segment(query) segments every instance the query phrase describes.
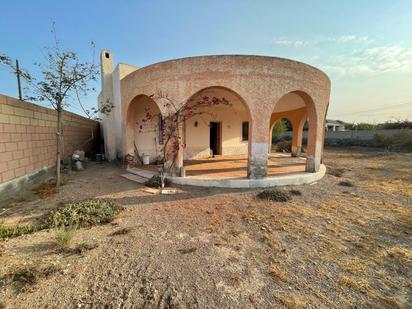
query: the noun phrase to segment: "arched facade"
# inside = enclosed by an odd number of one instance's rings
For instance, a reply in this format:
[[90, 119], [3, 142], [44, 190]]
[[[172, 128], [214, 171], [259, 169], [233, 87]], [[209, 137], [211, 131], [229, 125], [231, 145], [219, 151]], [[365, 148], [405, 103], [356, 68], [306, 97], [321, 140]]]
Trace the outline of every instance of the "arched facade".
[[[160, 92], [167, 95], [179, 108], [193, 98], [196, 94], [213, 89], [219, 91], [232, 94], [241, 101], [248, 115], [248, 178], [263, 178], [267, 176], [268, 145], [270, 138], [269, 132], [275, 117], [276, 108], [284, 97], [292, 94], [304, 101], [304, 110], [294, 110], [293, 115], [294, 127], [303, 127], [302, 117], [307, 117], [309, 121], [309, 136], [307, 162], [307, 171], [312, 172], [318, 171], [320, 166], [323, 143], [323, 126], [329, 100], [330, 90], [330, 81], [326, 74], [315, 68], [299, 62], [279, 58], [258, 56], [205, 56], [171, 60], [151, 65], [139, 69], [131, 70], [117, 81], [118, 85], [114, 87], [115, 106], [117, 117], [122, 124], [121, 131], [117, 134], [122, 137], [116, 144], [121, 156], [126, 154], [128, 150], [128, 126], [124, 124], [130, 104], [135, 100], [136, 96], [143, 95], [149, 98], [153, 98], [155, 94]], [[170, 112], [161, 103], [156, 102], [161, 114], [166, 114]], [[103, 79], [113, 78], [112, 72], [102, 72]], [[102, 57], [102, 68], [106, 67], [103, 63], [113, 60]], [[239, 123], [243, 121], [233, 113], [232, 118]], [[299, 147], [298, 137], [295, 147]], [[121, 64], [118, 70], [122, 71]]]

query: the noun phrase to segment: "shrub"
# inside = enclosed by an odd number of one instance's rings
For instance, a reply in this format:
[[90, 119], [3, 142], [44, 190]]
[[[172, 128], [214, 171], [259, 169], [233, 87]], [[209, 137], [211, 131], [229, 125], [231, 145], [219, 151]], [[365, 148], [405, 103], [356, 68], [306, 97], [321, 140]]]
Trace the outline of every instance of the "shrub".
[[[154, 188], [160, 188], [161, 186], [161, 179], [160, 175], [154, 175], [144, 183], [146, 186]], [[168, 184], [167, 180], [165, 178], [164, 180], [164, 185], [167, 186]]]
[[288, 192], [283, 191], [278, 189], [267, 189], [261, 192], [256, 196], [260, 199], [273, 201], [280, 202], [286, 202], [291, 200], [291, 194]]
[[112, 202], [103, 200], [87, 200], [85, 201], [68, 203], [63, 207], [53, 212], [48, 216], [47, 220], [48, 226], [61, 227], [67, 227], [71, 226], [84, 227], [111, 222], [120, 209], [117, 205]]
[[291, 152], [292, 142], [290, 141], [282, 141], [275, 144], [275, 151], [278, 152], [286, 152], [290, 153]]

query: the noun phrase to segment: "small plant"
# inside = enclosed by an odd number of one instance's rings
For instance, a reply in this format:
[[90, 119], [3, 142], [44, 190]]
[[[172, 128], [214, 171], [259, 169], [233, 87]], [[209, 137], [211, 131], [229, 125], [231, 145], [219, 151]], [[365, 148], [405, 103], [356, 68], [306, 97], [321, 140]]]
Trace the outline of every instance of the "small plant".
[[349, 181], [341, 181], [338, 183], [340, 186], [349, 187], [354, 187], [354, 184]]
[[288, 192], [283, 191], [278, 189], [268, 189], [259, 193], [257, 196], [260, 199], [273, 201], [280, 202], [286, 202], [291, 200], [291, 194]]
[[15, 237], [26, 234], [30, 234], [37, 231], [47, 228], [47, 225], [43, 224], [39, 224], [41, 225], [26, 225], [11, 227], [6, 227], [0, 226], [0, 240], [3, 240], [9, 238]]
[[75, 227], [71, 227], [67, 228], [66, 227], [62, 227], [62, 228], [57, 229], [55, 233], [55, 240], [58, 250], [61, 252], [67, 251], [70, 247], [72, 240], [75, 235]]
[[291, 151], [292, 146], [292, 142], [290, 141], [281, 141], [275, 144], [275, 151], [277, 152], [281, 152], [290, 153]]
[[87, 200], [85, 201], [68, 203], [63, 207], [51, 213], [47, 219], [47, 221], [50, 226], [61, 227], [75, 226], [80, 227], [86, 227], [111, 222], [120, 209], [117, 205], [110, 201], [98, 200]]

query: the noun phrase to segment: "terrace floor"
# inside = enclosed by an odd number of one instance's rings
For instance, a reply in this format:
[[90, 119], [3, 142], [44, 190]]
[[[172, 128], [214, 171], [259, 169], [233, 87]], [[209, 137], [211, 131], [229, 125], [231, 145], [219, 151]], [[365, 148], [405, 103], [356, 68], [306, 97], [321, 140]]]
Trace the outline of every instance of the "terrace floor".
[[[243, 178], [247, 177], [247, 155], [235, 155], [233, 156], [217, 156], [213, 158], [186, 160], [183, 162], [186, 170], [186, 176], [206, 178]], [[268, 176], [279, 176], [288, 174], [301, 173], [305, 171], [306, 160], [304, 157], [298, 158], [289, 156], [291, 154], [277, 153], [269, 153], [268, 170]], [[146, 166], [138, 166], [139, 169], [149, 170], [154, 172], [157, 171], [157, 166], [153, 165]]]

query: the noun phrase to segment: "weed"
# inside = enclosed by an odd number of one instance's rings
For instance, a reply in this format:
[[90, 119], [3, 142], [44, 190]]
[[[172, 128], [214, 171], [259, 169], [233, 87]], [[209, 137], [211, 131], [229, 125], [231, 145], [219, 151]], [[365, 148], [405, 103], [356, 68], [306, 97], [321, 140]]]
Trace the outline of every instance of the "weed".
[[112, 202], [101, 200], [85, 200], [87, 201], [69, 203], [58, 209], [47, 214], [42, 224], [32, 225], [26, 225], [11, 227], [4, 227], [0, 225], [0, 240], [15, 237], [26, 234], [30, 234], [45, 229], [59, 227], [57, 228], [73, 226], [80, 227], [85, 227], [93, 225], [102, 224], [110, 222], [121, 209], [121, 208]]
[[260, 199], [273, 201], [280, 202], [286, 202], [291, 200], [291, 194], [288, 192], [283, 191], [278, 189], [268, 189], [259, 193], [257, 196]]
[[120, 209], [117, 205], [109, 201], [99, 200], [87, 200], [85, 201], [68, 203], [63, 207], [51, 213], [47, 219], [47, 223], [51, 226], [59, 227], [66, 226], [88, 227], [89, 226], [107, 223], [113, 220], [113, 219]]
[[341, 181], [338, 183], [340, 186], [349, 187], [354, 187], [354, 184], [349, 181]]
[[55, 240], [58, 250], [62, 252], [67, 251], [70, 247], [72, 240], [75, 235], [75, 227], [70, 227], [68, 228], [64, 227], [56, 230], [55, 235]]

